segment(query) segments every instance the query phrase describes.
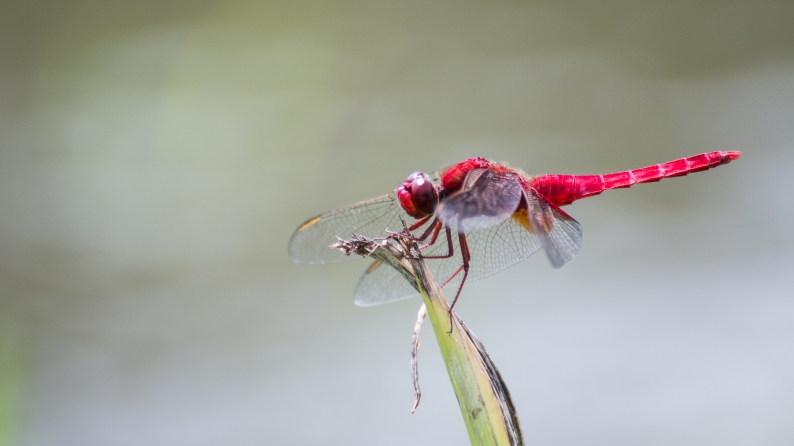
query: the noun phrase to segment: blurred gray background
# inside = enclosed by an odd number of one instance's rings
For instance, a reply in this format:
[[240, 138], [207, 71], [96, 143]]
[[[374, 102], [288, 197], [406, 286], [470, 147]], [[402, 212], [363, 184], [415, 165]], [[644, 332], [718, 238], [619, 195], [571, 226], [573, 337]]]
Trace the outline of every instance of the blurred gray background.
[[467, 435], [431, 330], [424, 331], [419, 370], [425, 398], [411, 416], [410, 343], [418, 299], [365, 309], [352, 305], [353, 289], [367, 262], [320, 266], [294, 265], [285, 253], [294, 227], [316, 213], [390, 191], [413, 170], [431, 171], [473, 155], [506, 161], [531, 173], [608, 173], [716, 150], [742, 150], [740, 161], [707, 172], [603, 194], [566, 208], [584, 227], [584, 244], [577, 258], [558, 272], [540, 254], [494, 277], [466, 286], [457, 310], [486, 345], [511, 389], [529, 445], [794, 445], [794, 47], [794, 3], [789, 1], [547, 2], [375, 2], [171, 1], [104, 2], [88, 1], [5, 1], [0, 13], [0, 445], [406, 445], [468, 444]]

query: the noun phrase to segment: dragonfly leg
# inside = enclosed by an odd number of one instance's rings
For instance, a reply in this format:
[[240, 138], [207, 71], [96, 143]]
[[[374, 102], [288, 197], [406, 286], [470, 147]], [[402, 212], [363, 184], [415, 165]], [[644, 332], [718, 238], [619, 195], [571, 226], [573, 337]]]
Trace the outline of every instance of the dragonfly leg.
[[[454, 253], [451, 236], [451, 231], [449, 227], [446, 227], [446, 234], [448, 249], [448, 253], [444, 255], [422, 256], [425, 259], [443, 259], [452, 257]], [[424, 249], [432, 245], [436, 240], [442, 224], [438, 222], [432, 238], [429, 243], [421, 247], [420, 246], [420, 250]]]
[[445, 288], [463, 269], [462, 265], [456, 269], [453, 273], [441, 286], [441, 288]]
[[426, 240], [431, 235], [431, 240], [427, 245], [432, 245], [437, 237], [439, 230], [440, 232], [441, 222], [440, 223], [436, 217], [421, 236], [417, 237], [412, 237], [412, 240], [420, 242]]
[[[418, 240], [412, 236], [410, 232], [419, 228], [425, 224], [432, 216], [431, 215], [421, 219], [409, 226], [405, 228], [405, 222], [403, 221], [404, 230], [397, 232], [391, 231], [387, 229], [384, 231], [391, 235], [387, 238], [392, 238], [401, 235], [405, 235], [414, 240]], [[430, 232], [433, 224], [428, 228], [422, 236], [425, 237], [418, 241], [424, 240]]]
[[433, 215], [429, 215], [429, 216], [423, 218], [419, 220], [410, 226], [408, 227], [408, 231], [412, 231], [417, 229], [426, 223], [432, 216]]
[[469, 272], [469, 261], [471, 257], [464, 232], [459, 232], [459, 242], [461, 250], [461, 256], [464, 264], [457, 270], [455, 274], [459, 272], [462, 267], [464, 274], [461, 282], [455, 297], [448, 311], [450, 319], [450, 329], [448, 333], [451, 333], [453, 328], [452, 313], [454, 307], [459, 297]]
[[429, 240], [426, 244], [419, 247], [420, 251], [425, 249], [433, 245], [436, 241], [440, 232], [442, 225], [440, 222], [437, 222], [432, 225], [433, 231], [432, 235]]

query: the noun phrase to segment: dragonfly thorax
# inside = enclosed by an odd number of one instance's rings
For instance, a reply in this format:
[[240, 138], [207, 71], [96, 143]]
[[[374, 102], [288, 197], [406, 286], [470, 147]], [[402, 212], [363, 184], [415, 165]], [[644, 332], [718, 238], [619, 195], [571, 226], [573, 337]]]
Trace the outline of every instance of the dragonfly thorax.
[[419, 219], [433, 214], [438, 202], [438, 191], [428, 176], [421, 172], [415, 172], [410, 175], [396, 191], [401, 206], [411, 217]]

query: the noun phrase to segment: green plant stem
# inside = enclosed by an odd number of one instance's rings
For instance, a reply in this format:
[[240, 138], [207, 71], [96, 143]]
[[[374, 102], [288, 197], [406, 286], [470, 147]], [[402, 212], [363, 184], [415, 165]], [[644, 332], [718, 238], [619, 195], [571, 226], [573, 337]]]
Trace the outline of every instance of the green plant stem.
[[[481, 344], [473, 335], [454, 312], [450, 313], [448, 304], [437, 282], [421, 258], [411, 258], [410, 261], [416, 275], [416, 281], [423, 299], [454, 390], [456, 394], [472, 445], [517, 445], [523, 443], [520, 429], [513, 405], [500, 375]], [[453, 331], [449, 331], [451, 321]]]
[[[512, 446], [523, 445], [523, 438], [513, 404], [501, 376], [482, 345], [454, 312], [450, 312], [448, 304], [436, 280], [422, 258], [415, 243], [405, 238], [397, 238], [398, 246], [387, 243], [380, 243], [361, 237], [354, 236], [353, 241], [347, 242], [342, 240], [333, 246], [348, 254], [358, 254], [372, 257], [397, 269], [421, 294], [447, 369], [449, 377], [458, 400], [471, 443], [476, 446]], [[449, 333], [450, 321], [453, 328]], [[419, 395], [417, 386], [417, 405]]]

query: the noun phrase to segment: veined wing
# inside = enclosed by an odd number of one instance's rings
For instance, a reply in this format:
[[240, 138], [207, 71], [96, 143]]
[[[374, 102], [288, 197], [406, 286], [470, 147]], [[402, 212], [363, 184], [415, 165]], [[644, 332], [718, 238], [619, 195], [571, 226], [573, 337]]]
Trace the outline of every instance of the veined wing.
[[419, 295], [418, 291], [395, 269], [389, 265], [375, 260], [368, 268], [361, 277], [355, 291], [354, 301], [357, 306], [372, 306], [401, 300]]
[[579, 251], [582, 241], [582, 227], [577, 221], [541, 195], [534, 188], [530, 188], [526, 195], [529, 209], [529, 220], [534, 233], [541, 239], [546, 253], [553, 266], [559, 268], [572, 259]]
[[319, 264], [340, 262], [357, 259], [359, 256], [347, 256], [338, 250], [327, 247], [336, 242], [338, 237], [348, 240], [353, 233], [371, 238], [383, 237], [387, 228], [396, 232], [403, 229], [400, 217], [407, 217], [400, 206], [395, 192], [357, 203], [321, 214], [308, 220], [298, 227], [291, 237], [289, 244], [289, 255], [296, 263]]
[[[466, 234], [467, 242], [472, 255], [468, 281], [482, 279], [505, 269], [523, 260], [541, 248], [541, 240], [532, 232], [526, 209], [522, 207], [510, 217], [495, 226]], [[355, 294], [355, 303], [360, 306], [371, 306], [401, 300], [418, 295], [417, 291], [392, 267], [374, 262], [362, 276], [357, 286]], [[446, 259], [426, 259], [427, 264], [441, 285], [448, 280], [462, 264], [457, 228], [453, 226], [452, 231], [454, 255]], [[447, 253], [447, 244], [443, 230], [436, 243], [422, 252], [425, 256], [442, 255]], [[463, 275], [461, 271], [447, 285], [447, 289], [457, 290]]]

